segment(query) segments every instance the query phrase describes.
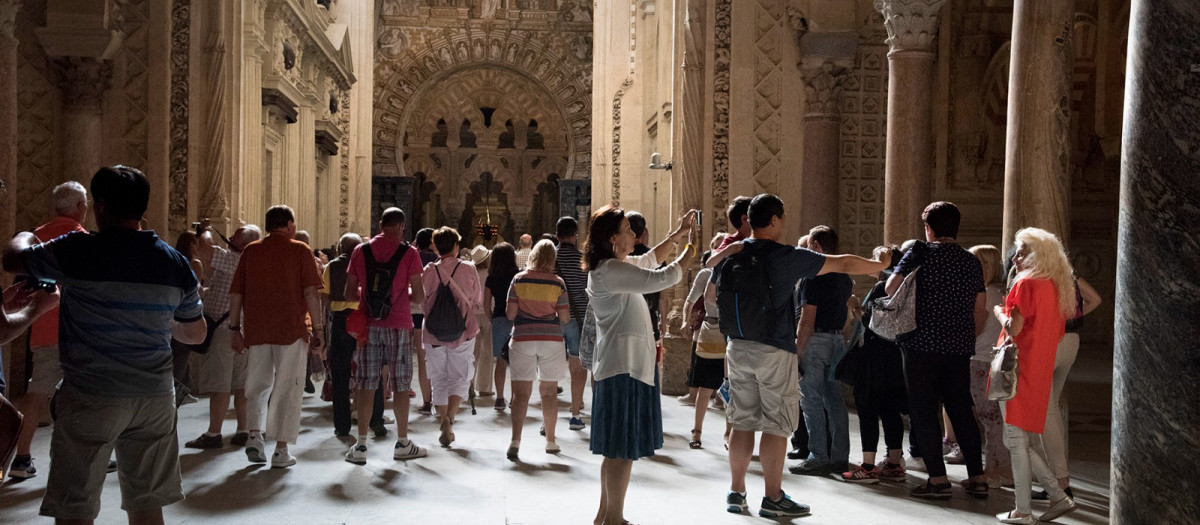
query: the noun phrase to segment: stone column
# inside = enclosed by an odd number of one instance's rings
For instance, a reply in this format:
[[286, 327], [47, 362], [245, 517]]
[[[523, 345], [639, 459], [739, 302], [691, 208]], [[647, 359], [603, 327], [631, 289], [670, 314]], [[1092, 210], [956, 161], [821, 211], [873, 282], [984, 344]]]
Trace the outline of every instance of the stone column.
[[22, 4], [17, 0], [0, 0], [0, 100], [7, 101], [0, 105], [0, 178], [4, 189], [0, 189], [0, 231], [7, 235], [15, 233], [16, 196], [18, 189], [18, 141], [17, 132], [18, 112], [17, 97], [18, 41], [13, 34], [16, 14]]
[[1074, 15], [1073, 0], [1016, 0], [1014, 11], [1008, 105], [1002, 250], [1011, 245], [1016, 231], [1024, 227], [1040, 227], [1058, 235], [1066, 243], [1069, 232], [1068, 206], [1070, 198], [1069, 158], [1070, 104], [1073, 63], [1070, 35]]
[[104, 136], [102, 105], [105, 93], [109, 87], [112, 75], [112, 66], [108, 61], [82, 57], [59, 57], [54, 63], [62, 78], [61, 86], [63, 94], [62, 130], [63, 180], [75, 180], [87, 184], [93, 174], [101, 167]]
[[705, 44], [705, 15], [708, 3], [704, 0], [687, 0], [687, 7], [684, 38], [685, 42], [682, 64], [683, 88], [681, 96], [682, 117], [682, 154], [677, 158], [674, 166], [682, 185], [682, 209], [702, 209], [703, 199], [705, 122], [704, 115], [705, 96], [704, 92], [705, 74], [704, 60]]
[[1194, 277], [1200, 261], [1197, 227], [1200, 222], [1200, 85], [1200, 40], [1195, 39], [1195, 28], [1200, 25], [1200, 5], [1193, 0], [1133, 0], [1130, 18], [1120, 185], [1115, 325], [1111, 478], [1111, 519], [1113, 524], [1193, 522], [1200, 513], [1200, 499], [1196, 498], [1197, 474], [1189, 470], [1178, 476], [1163, 476], [1163, 471], [1183, 458], [1200, 456], [1200, 391], [1194, 382], [1200, 371], [1195, 346], [1200, 337], [1200, 283]]
[[804, 148], [803, 169], [800, 181], [802, 195], [809, 197], [800, 208], [800, 224], [802, 230], [822, 224], [839, 229], [840, 179], [840, 107], [842, 86], [849, 68], [824, 57], [812, 57], [801, 62], [801, 71], [805, 84]]
[[910, 238], [924, 238], [920, 215], [931, 195], [935, 143], [932, 125], [936, 36], [938, 25], [938, 13], [945, 0], [875, 0], [874, 6], [884, 17], [890, 45], [885, 179], [884, 242], [898, 244]]

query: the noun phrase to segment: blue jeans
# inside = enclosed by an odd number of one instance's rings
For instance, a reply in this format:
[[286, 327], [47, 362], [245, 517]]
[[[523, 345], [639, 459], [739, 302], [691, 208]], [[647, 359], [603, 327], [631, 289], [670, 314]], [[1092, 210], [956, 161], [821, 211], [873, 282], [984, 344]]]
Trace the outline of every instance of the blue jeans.
[[[814, 333], [811, 337], [802, 358], [804, 373], [800, 380], [801, 404], [809, 436], [809, 460], [819, 463], [836, 462], [847, 462], [849, 454], [848, 417], [839, 382], [832, 379], [832, 368], [841, 357], [844, 347], [842, 334]], [[829, 441], [825, 440], [828, 431]]]
[[572, 319], [567, 323], [562, 326], [562, 332], [566, 349], [569, 356], [574, 357], [579, 357], [580, 344], [581, 338], [581, 328], [579, 323], [576, 319]]
[[509, 344], [514, 323], [505, 317], [493, 317], [491, 326], [492, 332], [492, 349], [494, 358], [500, 358], [502, 350], [505, 345]]

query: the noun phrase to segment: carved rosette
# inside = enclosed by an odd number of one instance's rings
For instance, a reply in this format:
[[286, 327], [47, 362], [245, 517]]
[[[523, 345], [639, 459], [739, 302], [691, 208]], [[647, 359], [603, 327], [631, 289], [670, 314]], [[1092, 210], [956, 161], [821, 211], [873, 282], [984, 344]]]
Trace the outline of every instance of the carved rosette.
[[714, 29], [713, 94], [714, 112], [713, 135], [713, 205], [714, 231], [723, 230], [726, 226], [727, 219], [724, 212], [728, 200], [729, 168], [729, 131], [731, 42], [732, 0], [716, 0]]
[[893, 52], [912, 51], [933, 52], [938, 26], [938, 13], [946, 0], [875, 0], [874, 6], [884, 17], [884, 24], [888, 33], [887, 43]]
[[189, 86], [188, 82], [189, 68], [188, 56], [190, 45], [190, 0], [174, 0], [171, 9], [170, 90], [169, 159], [169, 182], [168, 215], [169, 229], [172, 234], [185, 230], [188, 222], [187, 195], [188, 163]]
[[0, 0], [0, 38], [14, 39], [15, 19], [17, 11], [20, 9], [22, 4], [20, 0]]
[[112, 67], [111, 62], [82, 57], [60, 57], [52, 60], [62, 79], [61, 87], [64, 100], [68, 107], [75, 110], [83, 110], [100, 111], [103, 98], [111, 83], [112, 75]]
[[842, 91], [849, 69], [828, 60], [822, 60], [817, 64], [812, 66], [805, 64], [801, 71], [802, 76], [805, 83], [805, 94], [806, 118], [828, 118], [835, 119], [839, 118]]

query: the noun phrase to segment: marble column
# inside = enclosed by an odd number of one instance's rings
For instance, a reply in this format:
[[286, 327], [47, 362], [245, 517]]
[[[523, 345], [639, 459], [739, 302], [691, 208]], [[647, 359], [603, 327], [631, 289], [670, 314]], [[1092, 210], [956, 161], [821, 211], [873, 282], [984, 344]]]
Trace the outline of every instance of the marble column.
[[1003, 229], [1003, 247], [1011, 246], [1016, 231], [1024, 227], [1039, 227], [1056, 234], [1066, 243], [1069, 231], [1070, 178], [1069, 174], [1070, 128], [1070, 106], [1073, 66], [1073, 50], [1070, 39], [1074, 15], [1073, 0], [1016, 0], [1014, 7], [1007, 120]]
[[0, 104], [0, 180], [4, 187], [0, 191], [0, 232], [10, 235], [15, 232], [16, 195], [18, 188], [18, 116], [17, 97], [18, 41], [13, 34], [16, 14], [21, 6], [21, 2], [12, 0], [0, 0], [0, 100], [7, 102]]
[[54, 59], [54, 64], [60, 74], [64, 105], [62, 113], [62, 143], [63, 167], [62, 180], [74, 180], [87, 184], [91, 177], [102, 165], [102, 154], [104, 135], [102, 105], [105, 93], [110, 86], [112, 75], [112, 64], [105, 60], [84, 57], [68, 56]]
[[1200, 41], [1195, 37], [1200, 21], [1200, 4], [1192, 0], [1133, 0], [1130, 18], [1120, 185], [1115, 322], [1110, 516], [1113, 524], [1156, 523], [1193, 523], [1200, 514], [1200, 500], [1195, 493], [1200, 480], [1194, 469], [1172, 470], [1181, 459], [1200, 456], [1200, 391], [1195, 384], [1200, 372], [1195, 343], [1200, 340], [1200, 282], [1194, 277], [1200, 265], [1200, 241], [1196, 235], [1200, 219], [1200, 77]]
[[884, 242], [898, 244], [910, 238], [924, 238], [920, 216], [931, 195], [935, 145], [932, 123], [936, 37], [938, 26], [938, 12], [946, 0], [875, 0], [874, 6], [884, 17], [890, 47], [884, 209]]
[[838, 64], [823, 57], [814, 57], [801, 63], [801, 71], [805, 84], [804, 151], [802, 175], [800, 179], [801, 193], [806, 198], [800, 209], [800, 223], [802, 233], [815, 226], [823, 224], [835, 229], [839, 229], [840, 179], [840, 133], [841, 129], [840, 106], [843, 82], [849, 69], [843, 64]]

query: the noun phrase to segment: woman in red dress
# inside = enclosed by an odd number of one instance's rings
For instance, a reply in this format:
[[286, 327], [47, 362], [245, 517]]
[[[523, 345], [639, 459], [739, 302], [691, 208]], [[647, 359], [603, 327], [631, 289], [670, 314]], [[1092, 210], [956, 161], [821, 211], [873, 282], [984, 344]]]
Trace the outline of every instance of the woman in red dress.
[[1015, 398], [1001, 404], [1005, 422], [1004, 440], [1011, 453], [1016, 501], [1016, 510], [996, 515], [1002, 523], [1032, 524], [1037, 522], [1032, 515], [1030, 498], [1032, 475], [1036, 474], [1041, 485], [1049, 491], [1052, 505], [1038, 520], [1050, 521], [1075, 509], [1077, 505], [1059, 486], [1050, 468], [1035, 450], [1042, 447], [1041, 437], [1046, 423], [1057, 345], [1064, 332], [1064, 319], [1074, 314], [1076, 308], [1072, 271], [1061, 243], [1055, 235], [1039, 228], [1025, 228], [1016, 233], [1013, 261], [1018, 273], [1004, 304], [995, 306], [994, 313], [1004, 328], [1001, 338], [1011, 337], [1018, 347], [1018, 380]]

